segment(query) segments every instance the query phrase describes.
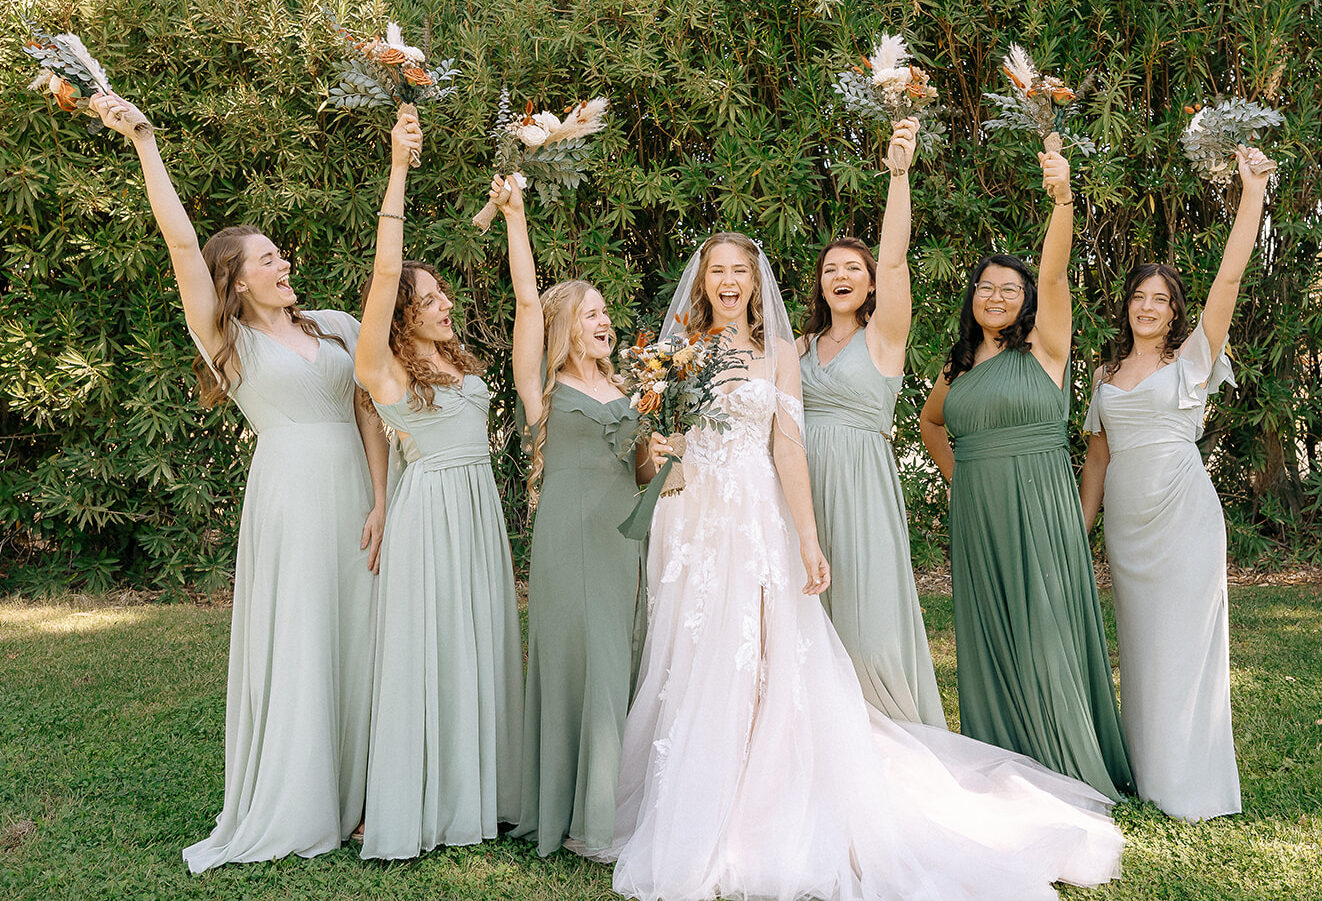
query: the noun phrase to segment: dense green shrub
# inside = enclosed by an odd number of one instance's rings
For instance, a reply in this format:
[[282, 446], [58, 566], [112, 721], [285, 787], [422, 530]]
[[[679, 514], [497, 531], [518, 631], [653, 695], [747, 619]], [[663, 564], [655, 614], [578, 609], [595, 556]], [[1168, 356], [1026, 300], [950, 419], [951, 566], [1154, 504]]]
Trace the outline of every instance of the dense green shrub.
[[[982, 135], [983, 90], [1002, 90], [998, 59], [1013, 39], [1072, 81], [1095, 69], [1102, 79], [1082, 121], [1101, 151], [1074, 162], [1077, 180], [1075, 416], [1081, 418], [1087, 371], [1111, 333], [1110, 316], [1125, 268], [1144, 257], [1176, 262], [1199, 298], [1213, 278], [1236, 195], [1198, 182], [1178, 152], [1183, 106], [1224, 90], [1281, 107], [1288, 120], [1268, 141], [1284, 165], [1269, 194], [1268, 219], [1231, 336], [1241, 387], [1217, 400], [1206, 438], [1213, 475], [1228, 509], [1233, 553], [1249, 562], [1317, 557], [1322, 524], [1322, 291], [1317, 263], [1322, 236], [1318, 166], [1322, 17], [1318, 2], [1270, 0], [1260, 4], [966, 0], [902, 0], [864, 4], [721, 0], [438, 0], [335, 6], [341, 19], [375, 32], [393, 15], [464, 71], [458, 97], [424, 113], [427, 160], [410, 181], [410, 254], [436, 261], [459, 284], [468, 338], [490, 361], [497, 402], [493, 439], [516, 547], [528, 531], [519, 460], [504, 428], [510, 399], [506, 355], [512, 306], [499, 227], [484, 239], [469, 225], [491, 173], [489, 131], [501, 85], [546, 107], [601, 93], [614, 104], [591, 181], [555, 210], [534, 204], [534, 240], [544, 280], [582, 274], [601, 286], [623, 335], [663, 310], [669, 286], [698, 240], [716, 227], [745, 230], [762, 241], [791, 297], [803, 298], [817, 246], [841, 232], [876, 240], [887, 181], [876, 173], [885, 135], [832, 118], [831, 79], [884, 29], [903, 30], [942, 90], [950, 145], [916, 165], [913, 251], [916, 317], [897, 435], [919, 563], [944, 556], [943, 495], [917, 443], [916, 410], [951, 341], [963, 274], [990, 249], [1035, 255], [1047, 213], [1031, 142], [1018, 135]], [[231, 565], [238, 504], [251, 438], [233, 407], [205, 413], [195, 404], [186, 337], [164, 245], [151, 221], [133, 153], [116, 138], [96, 137], [25, 86], [33, 70], [19, 51], [25, 30], [12, 12], [0, 38], [0, 208], [4, 262], [0, 298], [0, 581], [223, 585]], [[223, 224], [249, 221], [267, 230], [293, 258], [295, 282], [309, 305], [356, 309], [387, 165], [387, 111], [348, 117], [320, 110], [333, 40], [320, 4], [262, 0], [110, 0], [96, 5], [45, 0], [24, 10], [45, 28], [80, 32], [122, 93], [139, 102], [158, 125], [163, 153], [203, 238]]]

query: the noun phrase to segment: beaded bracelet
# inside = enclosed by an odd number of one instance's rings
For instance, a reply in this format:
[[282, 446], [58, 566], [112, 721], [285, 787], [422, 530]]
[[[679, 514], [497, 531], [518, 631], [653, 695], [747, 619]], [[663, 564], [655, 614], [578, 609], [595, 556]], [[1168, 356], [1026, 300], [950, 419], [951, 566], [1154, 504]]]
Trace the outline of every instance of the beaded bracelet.
[[391, 213], [383, 211], [378, 211], [378, 217], [393, 218], [401, 221], [405, 221], [405, 216], [402, 214]]

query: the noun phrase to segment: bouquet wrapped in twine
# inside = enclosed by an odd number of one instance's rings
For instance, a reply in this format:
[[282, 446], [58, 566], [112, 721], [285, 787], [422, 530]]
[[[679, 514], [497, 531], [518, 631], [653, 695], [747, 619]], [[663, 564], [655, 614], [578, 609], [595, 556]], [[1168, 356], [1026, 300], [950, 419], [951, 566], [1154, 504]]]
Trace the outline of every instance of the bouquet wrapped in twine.
[[1097, 151], [1092, 139], [1070, 133], [1065, 126], [1065, 120], [1077, 101], [1091, 89], [1095, 77], [1090, 75], [1075, 91], [1059, 78], [1039, 72], [1031, 57], [1018, 44], [1012, 44], [1009, 52], [1003, 59], [1002, 70], [1011, 82], [1012, 92], [1006, 96], [985, 92], [984, 97], [998, 108], [1000, 115], [983, 123], [986, 129], [1026, 130], [1036, 133], [1043, 141], [1045, 151], [1059, 153], [1066, 143], [1078, 149], [1087, 157]]
[[[90, 98], [97, 93], [114, 94], [105, 71], [96, 59], [92, 57], [79, 37], [71, 33], [51, 35], [29, 24], [31, 36], [22, 49], [42, 67], [29, 86], [32, 90], [50, 93], [65, 112], [80, 112], [94, 119], [86, 129], [93, 135], [105, 128], [96, 112], [89, 107]], [[136, 135], [143, 136], [151, 133], [152, 125], [139, 114], [133, 124]]]
[[[360, 40], [332, 20], [332, 26], [345, 42], [346, 56], [337, 62], [327, 98], [322, 105], [346, 110], [396, 105], [399, 111], [416, 115], [418, 105], [443, 99], [456, 92], [455, 77], [459, 74], [450, 58], [429, 69], [424, 51], [404, 43], [400, 26], [393, 22], [388, 23], [385, 39]], [[415, 168], [421, 164], [418, 154], [411, 154], [411, 166]]]
[[[871, 56], [862, 58], [861, 63], [837, 75], [833, 88], [846, 111], [861, 118], [888, 124], [919, 114], [937, 101], [938, 94], [927, 73], [909, 62], [911, 55], [903, 36], [882, 34], [873, 48]], [[940, 141], [942, 128], [929, 127], [925, 121], [918, 138], [920, 151], [931, 152]], [[895, 161], [887, 158], [887, 166], [893, 169], [898, 168]]]
[[639, 412], [638, 427], [630, 448], [646, 443], [653, 432], [664, 434], [673, 451], [619, 531], [627, 537], [641, 539], [647, 532], [657, 498], [682, 492], [685, 483], [681, 461], [685, 448], [684, 433], [694, 428], [706, 428], [721, 432], [731, 427], [725, 412], [716, 401], [722, 385], [745, 378], [738, 373], [747, 369], [749, 353], [732, 348], [720, 328], [686, 338], [676, 334], [649, 345], [647, 334], [640, 335], [635, 344], [621, 351], [622, 374], [632, 407]]
[[[1257, 103], [1237, 98], [1219, 98], [1210, 106], [1185, 107], [1183, 111], [1194, 115], [1179, 138], [1183, 151], [1199, 176], [1213, 184], [1228, 185], [1237, 171], [1236, 150], [1241, 145], [1251, 146], [1259, 137], [1260, 130], [1282, 124], [1284, 119], [1280, 112]], [[1274, 170], [1278, 165], [1260, 153], [1250, 155], [1248, 164], [1255, 173], [1264, 174]]]
[[[572, 104], [565, 110], [563, 119], [548, 111], [536, 112], [530, 100], [522, 114], [511, 115], [509, 89], [502, 89], [493, 136], [496, 142], [496, 170], [517, 180], [521, 190], [531, 181], [537, 189], [540, 199], [545, 203], [555, 203], [562, 190], [576, 188], [584, 180], [584, 168], [590, 149], [586, 137], [602, 130], [606, 124], [607, 98], [600, 97]], [[489, 201], [472, 220], [484, 233], [488, 230], [498, 211], [497, 203]]]

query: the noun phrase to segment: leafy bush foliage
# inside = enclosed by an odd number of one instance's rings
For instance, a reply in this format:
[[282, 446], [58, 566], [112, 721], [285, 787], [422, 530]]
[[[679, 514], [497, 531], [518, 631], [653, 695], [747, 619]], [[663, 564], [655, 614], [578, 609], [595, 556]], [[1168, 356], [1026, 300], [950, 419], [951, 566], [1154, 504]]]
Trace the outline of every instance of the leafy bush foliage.
[[[380, 32], [393, 17], [436, 59], [456, 58], [458, 93], [423, 112], [427, 151], [410, 184], [409, 255], [435, 261], [457, 285], [468, 339], [492, 363], [493, 443], [516, 549], [524, 547], [528, 524], [520, 458], [510, 436], [509, 332], [513, 308], [499, 229], [484, 238], [469, 223], [490, 182], [491, 131], [502, 86], [547, 108], [602, 94], [612, 100], [611, 126], [596, 139], [591, 178], [552, 208], [532, 200], [533, 238], [544, 281], [582, 275], [601, 287], [622, 338], [664, 311], [669, 289], [696, 243], [713, 229], [741, 229], [762, 241], [793, 304], [808, 296], [817, 247], [839, 233], [876, 241], [885, 197], [885, 133], [839, 115], [831, 84], [883, 31], [902, 32], [940, 91], [948, 146], [918, 161], [914, 178], [915, 322], [895, 437], [909, 497], [916, 560], [943, 558], [945, 491], [920, 451], [916, 411], [951, 342], [966, 269], [990, 250], [1035, 256], [1047, 215], [1033, 147], [1018, 135], [985, 132], [987, 90], [1001, 86], [1000, 60], [1012, 40], [1028, 47], [1040, 64], [1074, 84], [1095, 69], [1099, 83], [1077, 123], [1099, 150], [1075, 161], [1077, 194], [1075, 424], [1128, 267], [1143, 258], [1175, 262], [1187, 276], [1194, 299], [1204, 295], [1216, 270], [1237, 193], [1200, 182], [1179, 151], [1184, 106], [1225, 93], [1280, 107], [1287, 120], [1268, 137], [1283, 166], [1269, 193], [1267, 220], [1230, 337], [1241, 387], [1217, 399], [1205, 440], [1213, 477], [1228, 508], [1233, 553], [1254, 562], [1322, 556], [1322, 294], [1317, 263], [1322, 242], [1318, 155], [1322, 92], [1318, 4], [1305, 0], [1231, 4], [993, 0], [893, 0], [864, 4], [715, 0], [434, 0], [332, 4], [331, 15], [363, 34]], [[232, 406], [201, 411], [188, 370], [191, 354], [164, 244], [152, 223], [133, 152], [25, 88], [34, 68], [20, 50], [26, 26], [10, 17], [0, 37], [0, 242], [4, 255], [0, 294], [0, 582], [164, 586], [224, 584], [230, 571], [244, 474], [253, 438]], [[356, 310], [388, 166], [389, 110], [321, 110], [340, 44], [320, 3], [277, 0], [110, 0], [96, 4], [40, 0], [25, 13], [48, 31], [77, 31], [120, 89], [153, 118], [167, 164], [203, 238], [224, 225], [250, 221], [269, 233], [294, 260], [294, 280], [308, 305]]]

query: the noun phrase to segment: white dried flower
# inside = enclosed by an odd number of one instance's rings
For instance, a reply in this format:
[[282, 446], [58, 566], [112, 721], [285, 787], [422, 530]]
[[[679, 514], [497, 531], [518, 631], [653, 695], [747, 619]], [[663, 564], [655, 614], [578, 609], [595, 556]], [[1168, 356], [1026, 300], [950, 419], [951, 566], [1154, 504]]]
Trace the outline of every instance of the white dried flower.
[[510, 126], [510, 131], [527, 147], [533, 149], [543, 146], [547, 141], [549, 133], [546, 129], [534, 123], [528, 124], [517, 123]]
[[872, 67], [874, 82], [880, 84], [876, 80], [880, 72], [902, 68], [907, 68], [906, 64], [910, 54], [902, 36], [883, 33], [874, 46], [872, 55], [869, 60]]
[[1031, 58], [1022, 47], [1016, 44], [1011, 44], [1009, 52], [1003, 61], [1006, 69], [1017, 86], [1023, 90], [1029, 89], [1040, 76]]
[[388, 23], [385, 43], [391, 47], [400, 51], [413, 63], [420, 63], [424, 61], [424, 54], [420, 49], [409, 45], [404, 42], [400, 26], [393, 21]]

